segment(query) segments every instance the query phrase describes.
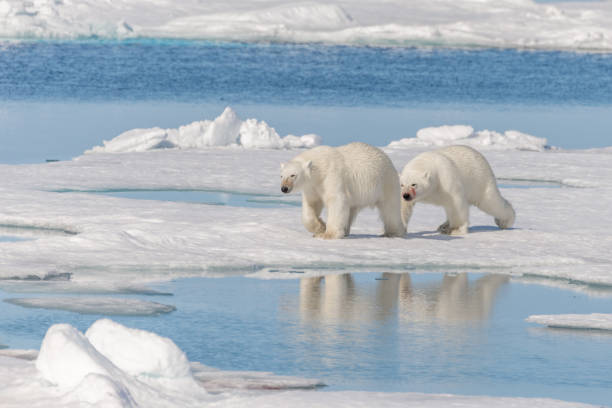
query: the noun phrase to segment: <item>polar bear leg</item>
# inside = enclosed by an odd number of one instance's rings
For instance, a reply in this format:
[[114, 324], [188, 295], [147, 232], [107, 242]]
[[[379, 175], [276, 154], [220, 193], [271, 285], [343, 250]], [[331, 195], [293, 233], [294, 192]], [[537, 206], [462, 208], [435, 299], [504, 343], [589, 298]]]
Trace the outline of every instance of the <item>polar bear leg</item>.
[[328, 214], [326, 228], [324, 233], [315, 234], [315, 237], [326, 239], [336, 239], [344, 237], [348, 227], [350, 215], [350, 207], [346, 201], [346, 199], [340, 194], [336, 194], [328, 205], [327, 204]]
[[317, 234], [325, 232], [326, 226], [324, 222], [320, 219], [320, 215], [323, 207], [323, 202], [320, 200], [315, 200], [310, 202], [303, 198], [302, 203], [302, 220], [303, 224], [308, 231], [316, 235]]
[[353, 224], [360, 209], [356, 207], [351, 207], [350, 210], [348, 223], [345, 232], [345, 236], [351, 235], [350, 234], [350, 230]]
[[438, 231], [444, 234], [453, 235], [460, 235], [467, 234], [468, 230], [469, 210], [469, 205], [463, 197], [459, 196], [454, 196], [449, 204], [444, 207], [447, 217], [447, 221], [438, 227]]
[[384, 225], [384, 237], [403, 237], [406, 232], [406, 227], [402, 219], [402, 212], [401, 203], [398, 196], [391, 199], [381, 199], [376, 205], [381, 219]]
[[402, 222], [404, 225], [404, 227], [407, 231], [407, 227], [412, 215], [415, 203], [414, 201], [410, 201], [402, 200], [401, 205], [401, 216]]
[[496, 224], [499, 228], [504, 229], [510, 228], [514, 224], [515, 218], [515, 212], [511, 204], [501, 196], [497, 190], [495, 194], [491, 194], [479, 203], [478, 207], [484, 212], [493, 216]]

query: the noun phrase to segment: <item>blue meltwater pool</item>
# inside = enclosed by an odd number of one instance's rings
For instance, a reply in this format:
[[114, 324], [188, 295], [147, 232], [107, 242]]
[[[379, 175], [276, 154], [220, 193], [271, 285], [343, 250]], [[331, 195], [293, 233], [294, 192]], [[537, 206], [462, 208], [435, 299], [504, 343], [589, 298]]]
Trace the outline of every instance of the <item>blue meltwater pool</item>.
[[602, 404], [612, 401], [611, 358], [612, 332], [591, 330], [568, 330], [552, 329], [525, 322], [526, 317], [535, 314], [592, 313], [612, 311], [612, 288], [579, 286], [563, 281], [485, 274], [355, 273], [299, 278], [309, 271], [295, 270], [292, 279], [257, 279], [246, 276], [219, 278], [189, 278], [156, 285], [149, 291], [118, 294], [70, 293], [71, 281], [12, 282], [0, 281], [0, 298], [45, 298], [50, 305], [55, 297], [74, 297], [73, 309], [78, 309], [79, 299], [87, 306], [98, 296], [136, 300], [176, 307], [175, 312], [145, 316], [126, 316], [121, 313], [97, 314], [86, 306], [80, 313], [48, 308], [27, 308], [4, 301], [0, 324], [0, 343], [13, 348], [38, 348], [47, 328], [54, 323], [65, 322], [83, 330], [104, 315], [126, 325], [149, 330], [171, 338], [186, 352], [190, 360], [227, 370], [255, 370], [321, 379], [327, 385], [326, 390], [414, 391], [420, 392], [545, 397]]

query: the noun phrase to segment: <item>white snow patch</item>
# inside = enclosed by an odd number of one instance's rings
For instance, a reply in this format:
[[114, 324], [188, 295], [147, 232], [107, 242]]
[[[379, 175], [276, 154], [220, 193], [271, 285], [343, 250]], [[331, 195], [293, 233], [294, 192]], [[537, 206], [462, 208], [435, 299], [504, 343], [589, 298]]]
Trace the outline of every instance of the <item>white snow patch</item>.
[[184, 352], [171, 340], [143, 330], [128, 328], [108, 319], [102, 319], [95, 322], [84, 334], [92, 345], [119, 368], [125, 372], [133, 376], [145, 375], [149, 376], [174, 378], [179, 377], [186, 377], [191, 375], [190, 364]]
[[483, 130], [476, 132], [471, 126], [461, 125], [456, 125], [452, 126], [446, 125], [445, 126], [424, 128], [419, 130], [414, 138], [406, 138], [391, 142], [386, 148], [393, 149], [410, 148], [419, 146], [426, 147], [439, 147], [457, 144], [467, 145], [481, 149], [512, 150], [543, 151], [549, 148], [546, 139], [537, 137], [514, 130], [510, 130], [506, 131], [502, 134], [491, 130]]
[[116, 315], [139, 316], [149, 316], [167, 313], [177, 310], [174, 306], [135, 299], [114, 298], [100, 297], [88, 297], [81, 296], [77, 297], [54, 297], [32, 298], [14, 298], [4, 299], [5, 302], [25, 307], [34, 308], [54, 309], [75, 312], [83, 314], [97, 314]]
[[321, 139], [318, 135], [310, 134], [299, 137], [291, 135], [281, 138], [273, 127], [269, 126], [266, 122], [253, 119], [241, 120], [232, 108], [226, 107], [222, 114], [213, 120], [198, 121], [182, 126], [177, 129], [162, 129], [157, 127], [148, 129], [133, 129], [125, 132], [108, 141], [104, 141], [102, 146], [96, 146], [84, 153], [103, 153], [140, 152], [158, 149], [174, 148], [181, 149], [200, 149], [209, 147], [230, 146], [239, 146], [249, 149], [257, 148], [269, 149], [308, 148], [321, 144]]
[[52, 383], [64, 388], [75, 388], [88, 374], [99, 374], [120, 380], [126, 377], [114, 364], [97, 351], [84, 335], [73, 327], [67, 324], [57, 324], [50, 327], [43, 340], [36, 364], [37, 368], [45, 379]]
[[548, 315], [534, 315], [530, 316], [525, 320], [528, 322], [541, 324], [549, 327], [556, 328], [583, 329], [612, 330], [612, 314], [592, 313], [594, 314], [570, 314]]

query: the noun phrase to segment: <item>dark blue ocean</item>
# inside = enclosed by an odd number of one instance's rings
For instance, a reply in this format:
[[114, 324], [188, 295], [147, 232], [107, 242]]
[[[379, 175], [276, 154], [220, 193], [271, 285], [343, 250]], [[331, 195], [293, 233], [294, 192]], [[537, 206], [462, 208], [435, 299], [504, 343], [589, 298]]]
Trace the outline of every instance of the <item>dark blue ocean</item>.
[[460, 124], [472, 125], [476, 130], [488, 129], [502, 132], [511, 129], [547, 138], [550, 145], [568, 148], [612, 146], [612, 54], [492, 49], [385, 48], [314, 45], [224, 43], [144, 40], [123, 42], [90, 40], [78, 42], [48, 42], [40, 41], [0, 43], [0, 162], [13, 163], [42, 161], [49, 158], [68, 159], [126, 130], [137, 127], [176, 127], [193, 121], [214, 118], [229, 104], [243, 118], [254, 117], [275, 127], [280, 134], [318, 133], [326, 144], [336, 145], [356, 140], [384, 146], [393, 140], [413, 136], [421, 127]]
[[418, 48], [385, 48], [307, 45], [216, 44], [207, 42], [155, 41], [133, 42], [30, 42], [4, 45], [0, 54], [0, 94], [3, 100], [142, 101], [237, 104], [255, 104], [360, 107], [418, 107], [424, 104], [506, 104], [599, 106], [612, 104], [612, 56], [605, 54], [586, 54], [547, 51], [422, 49]]

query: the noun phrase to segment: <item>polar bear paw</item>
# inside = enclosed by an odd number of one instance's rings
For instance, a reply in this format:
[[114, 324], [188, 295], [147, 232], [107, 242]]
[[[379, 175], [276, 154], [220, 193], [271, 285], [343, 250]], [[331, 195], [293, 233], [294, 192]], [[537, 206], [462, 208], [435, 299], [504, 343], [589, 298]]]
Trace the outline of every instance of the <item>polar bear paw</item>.
[[464, 235], [468, 233], [468, 229], [467, 224], [464, 224], [460, 226], [453, 228], [450, 225], [449, 221], [444, 222], [446, 223], [441, 224], [438, 228], [438, 232], [448, 235]]
[[389, 232], [385, 232], [381, 235], [382, 237], [393, 238], [404, 237], [405, 235], [405, 231], [387, 231]]
[[494, 219], [494, 220], [497, 226], [501, 229], [507, 229], [511, 227], [513, 223], [513, 220], [504, 220], [497, 218]]
[[446, 221], [437, 228], [437, 231], [444, 234], [450, 234], [451, 230], [449, 221]]
[[315, 232], [314, 237], [317, 238], [329, 240], [330, 239], [338, 239], [342, 238], [346, 235], [344, 234], [332, 231], [324, 231], [326, 232], [316, 233]]

